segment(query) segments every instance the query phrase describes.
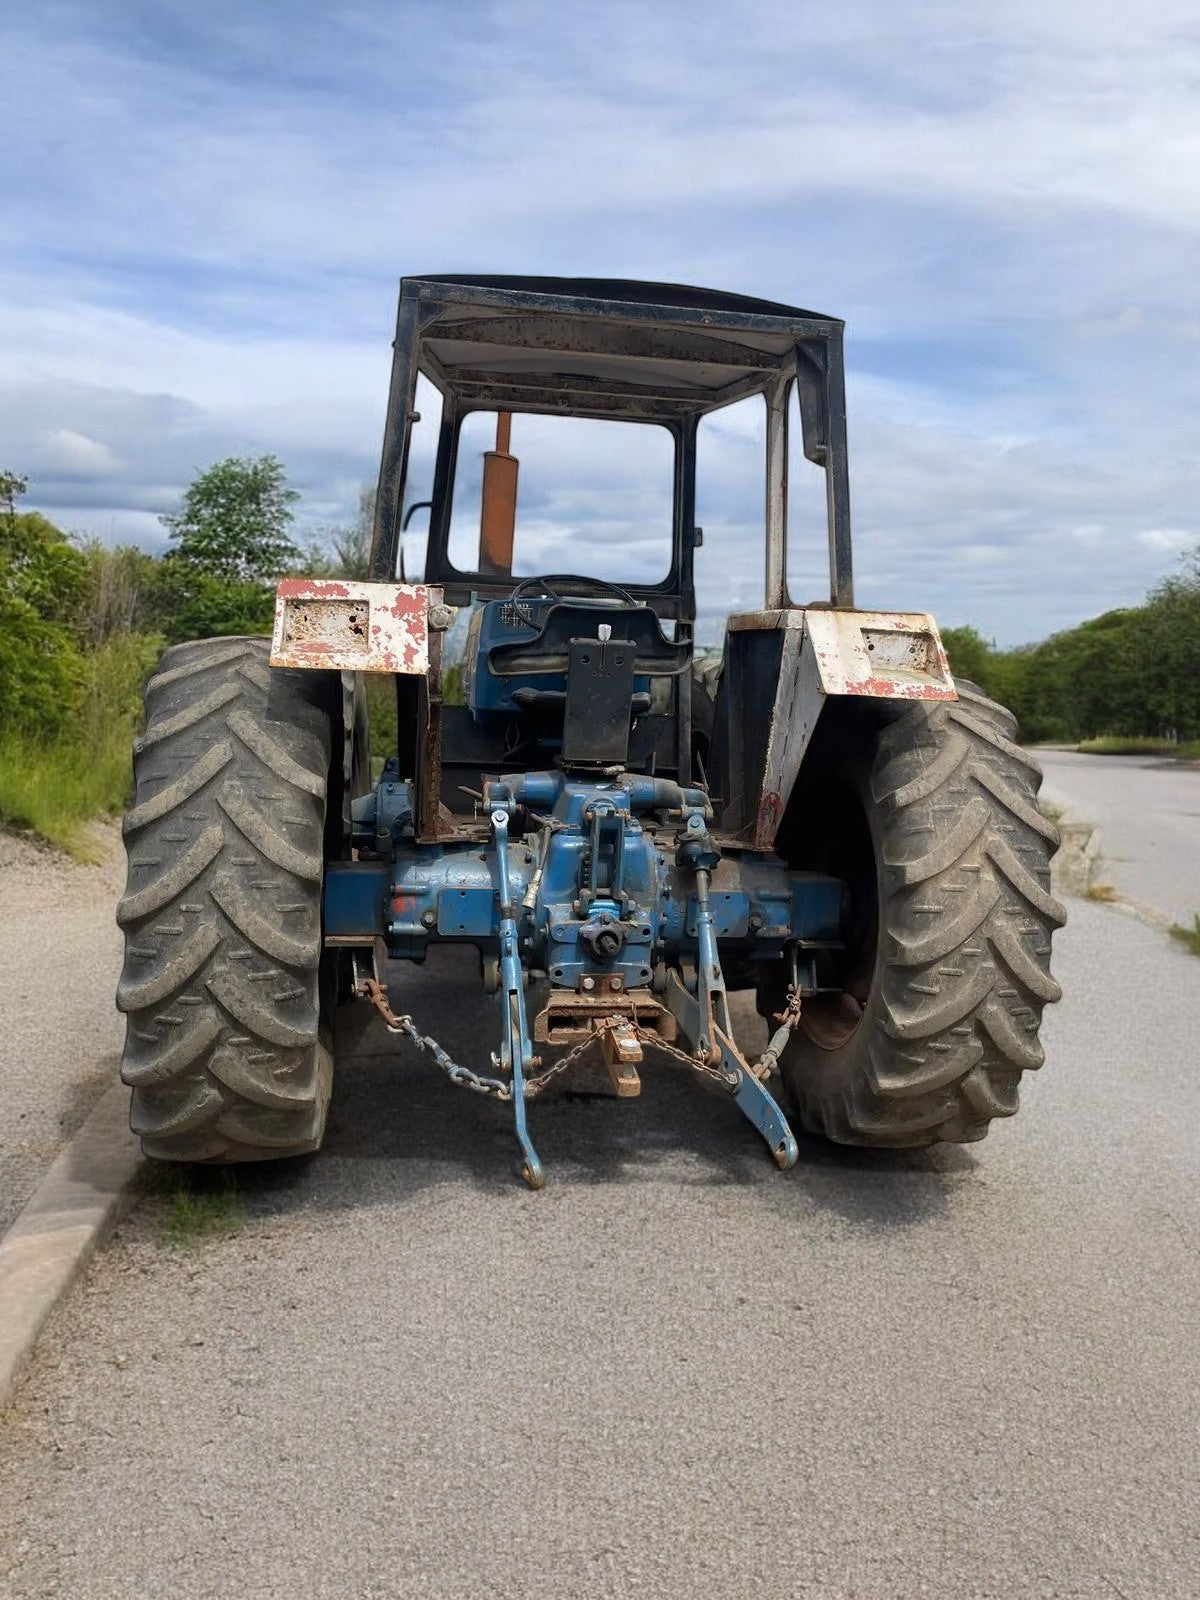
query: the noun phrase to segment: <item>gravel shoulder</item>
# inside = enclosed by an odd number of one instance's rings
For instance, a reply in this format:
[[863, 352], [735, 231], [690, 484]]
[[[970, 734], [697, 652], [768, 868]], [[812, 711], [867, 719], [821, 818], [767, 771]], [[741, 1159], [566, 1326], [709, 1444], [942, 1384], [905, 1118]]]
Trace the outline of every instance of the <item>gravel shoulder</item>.
[[123, 884], [124, 864], [118, 827], [109, 823], [94, 829], [99, 864], [83, 865], [23, 838], [0, 832], [0, 1233], [10, 1225], [68, 1138], [79, 1128], [99, 1096], [117, 1075], [123, 1028], [113, 1001], [121, 962], [121, 940], [113, 912]]

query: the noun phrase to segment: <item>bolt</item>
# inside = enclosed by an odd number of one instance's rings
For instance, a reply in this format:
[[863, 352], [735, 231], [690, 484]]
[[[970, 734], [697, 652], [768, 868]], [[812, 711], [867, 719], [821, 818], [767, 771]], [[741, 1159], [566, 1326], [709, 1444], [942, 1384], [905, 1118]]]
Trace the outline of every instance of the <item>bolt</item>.
[[422, 923], [426, 928], [431, 928], [435, 926], [438, 920], [436, 911], [431, 908], [423, 912], [421, 918]]
[[584, 991], [592, 991], [595, 987], [595, 980], [589, 976], [583, 976], [581, 986]]
[[454, 617], [454, 612], [452, 608], [442, 603], [429, 608], [428, 617], [428, 624], [431, 629], [438, 631], [444, 631], [450, 627]]

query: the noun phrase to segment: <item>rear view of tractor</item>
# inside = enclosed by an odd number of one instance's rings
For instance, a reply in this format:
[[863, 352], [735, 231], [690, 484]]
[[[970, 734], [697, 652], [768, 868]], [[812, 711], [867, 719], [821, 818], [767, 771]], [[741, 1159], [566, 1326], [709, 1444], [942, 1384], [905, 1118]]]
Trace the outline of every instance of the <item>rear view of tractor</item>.
[[[783, 1168], [798, 1156], [790, 1121], [840, 1142], [889, 1147], [976, 1139], [1016, 1108], [1022, 1072], [1040, 1065], [1039, 1018], [1058, 990], [1049, 970], [1051, 934], [1064, 918], [1048, 887], [1056, 831], [1037, 809], [1038, 767], [1016, 744], [1012, 716], [949, 672], [933, 618], [853, 607], [841, 322], [787, 306], [702, 290], [618, 281], [438, 277], [402, 283], [369, 582], [288, 580], [279, 585], [274, 637], [206, 640], [168, 650], [147, 690], [147, 727], [135, 754], [136, 802], [127, 819], [126, 963], [117, 1001], [129, 1020], [122, 1076], [132, 1088], [132, 1124], [152, 1157], [201, 1162], [256, 1160], [319, 1147], [333, 1079], [332, 1014], [338, 1004], [372, 1005], [399, 1042], [512, 1118], [525, 1181], [542, 1186], [530, 1107], [589, 1050], [605, 1061], [615, 1094], [633, 1097], [658, 1060], [682, 1062], [731, 1096]], [[749, 403], [761, 423], [759, 540], [726, 543], [696, 526], [698, 440], [727, 407]], [[420, 962], [437, 942], [477, 949], [479, 984], [462, 998], [491, 1033], [489, 1052], [460, 1062], [391, 1004], [388, 961]], [[797, 447], [806, 472], [823, 480], [831, 587], [815, 604], [794, 604], [789, 567], [789, 463]], [[695, 656], [698, 562], [730, 582], [761, 570], [762, 607], [728, 616], [721, 658]], [[397, 732], [373, 778], [362, 675], [394, 681]], [[727, 996], [752, 992], [769, 1042], [755, 1052], [736, 1036]], [[580, 498], [601, 455], [610, 492]], [[462, 652], [461, 694], [450, 704], [450, 657]], [[661, 506], [661, 546], [646, 543]]]

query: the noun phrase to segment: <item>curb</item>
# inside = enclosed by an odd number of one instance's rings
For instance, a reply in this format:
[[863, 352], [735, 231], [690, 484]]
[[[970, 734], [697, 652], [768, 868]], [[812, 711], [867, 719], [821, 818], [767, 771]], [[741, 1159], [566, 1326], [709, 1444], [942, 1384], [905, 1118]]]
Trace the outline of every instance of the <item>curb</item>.
[[0, 1242], [0, 1406], [3, 1410], [49, 1316], [74, 1284], [127, 1203], [132, 1181], [141, 1164], [140, 1143], [128, 1128], [128, 1090], [119, 1083], [107, 1090], [75, 1136], [57, 1158], [18, 1218]]
[[1052, 892], [1058, 895], [1066, 894], [1081, 898], [1087, 898], [1101, 845], [1100, 830], [1091, 823], [1059, 820], [1058, 825], [1061, 837], [1060, 847], [1051, 862]]
[[[1058, 824], [1061, 836], [1060, 848], [1052, 860], [1051, 888], [1054, 895], [1088, 899], [1102, 855], [1102, 838], [1099, 828], [1090, 823], [1059, 819]], [[1107, 886], [1111, 890], [1100, 902], [1133, 917], [1145, 925], [1167, 932], [1171, 931], [1174, 918], [1160, 910], [1125, 893], [1117, 887]]]

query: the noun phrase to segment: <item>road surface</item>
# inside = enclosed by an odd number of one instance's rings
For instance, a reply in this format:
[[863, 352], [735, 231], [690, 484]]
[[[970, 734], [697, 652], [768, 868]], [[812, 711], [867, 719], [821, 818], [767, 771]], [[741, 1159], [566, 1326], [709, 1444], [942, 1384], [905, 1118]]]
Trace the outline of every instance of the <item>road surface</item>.
[[[374, 1028], [348, 1017], [328, 1145], [320, 1158], [239, 1176], [240, 1229], [175, 1251], [160, 1243], [161, 1196], [147, 1195], [60, 1314], [0, 1430], [0, 1594], [7, 1600], [138, 1597], [338, 1600], [644, 1596], [662, 1600], [740, 1600], [751, 1594], [994, 1600], [1193, 1600], [1200, 1591], [1200, 1418], [1196, 1040], [1200, 1035], [1200, 963], [1158, 930], [1107, 906], [1076, 901], [1055, 953], [1065, 1001], [1046, 1015], [1047, 1064], [1023, 1089], [1023, 1113], [974, 1147], [870, 1155], [802, 1140], [799, 1167], [781, 1175], [722, 1093], [675, 1067], [647, 1072], [641, 1101], [564, 1098], [531, 1110], [551, 1186], [534, 1196], [519, 1185], [504, 1108], [448, 1086]], [[479, 1060], [489, 1038], [462, 999], [461, 972], [435, 958], [397, 994], [461, 1056]], [[1184, 832], [1180, 876], [1196, 865], [1196, 837]], [[1084, 769], [1050, 761], [1058, 788]]]
[[[976, 1147], [872, 1156], [803, 1142], [799, 1168], [782, 1175], [721, 1093], [666, 1067], [637, 1102], [565, 1100], [532, 1111], [551, 1186], [534, 1196], [517, 1183], [503, 1108], [447, 1086], [409, 1058], [391, 1066], [371, 1028], [340, 1078], [328, 1150], [320, 1158], [240, 1180], [244, 1226], [233, 1237], [170, 1252], [155, 1237], [155, 1201], [146, 1201], [61, 1315], [0, 1436], [0, 1590], [7, 1600], [238, 1597], [669, 1597], [741, 1600], [748, 1594], [1173, 1600], [1200, 1594], [1197, 1329], [1200, 965], [1158, 931], [1103, 906], [1077, 902], [1057, 955], [1067, 999], [1047, 1016], [1048, 1064], [1026, 1089], [1024, 1113]], [[452, 973], [432, 969], [420, 1003], [460, 1050], [472, 1035]]]
[[1107, 757], [1052, 750], [1037, 751], [1045, 772], [1044, 797], [1068, 808], [1071, 815], [1098, 824], [1102, 838], [1102, 856], [1096, 879], [1114, 884], [1131, 897], [1189, 928], [1200, 909], [1200, 766], [1147, 758]]

